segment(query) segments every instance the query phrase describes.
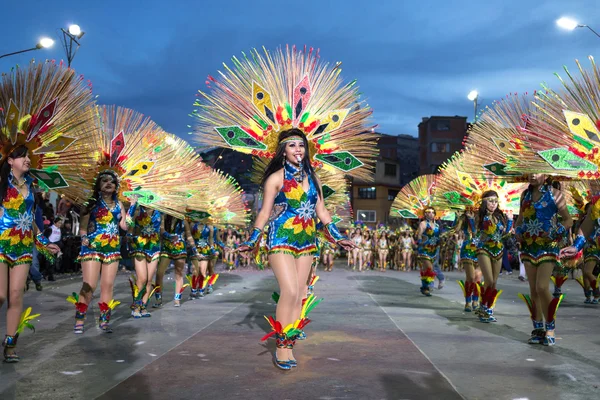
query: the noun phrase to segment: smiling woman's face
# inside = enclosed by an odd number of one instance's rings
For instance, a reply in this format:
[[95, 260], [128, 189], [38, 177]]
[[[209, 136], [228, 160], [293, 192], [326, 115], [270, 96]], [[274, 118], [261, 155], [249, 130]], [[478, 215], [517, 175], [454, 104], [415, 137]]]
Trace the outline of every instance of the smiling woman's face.
[[23, 155], [25, 156], [15, 158], [9, 157], [7, 161], [11, 167], [14, 173], [24, 174], [30, 170], [31, 162], [28, 154]]
[[287, 142], [285, 148], [285, 156], [287, 161], [295, 165], [299, 165], [304, 158], [306, 151], [304, 143], [302, 139], [292, 140]]

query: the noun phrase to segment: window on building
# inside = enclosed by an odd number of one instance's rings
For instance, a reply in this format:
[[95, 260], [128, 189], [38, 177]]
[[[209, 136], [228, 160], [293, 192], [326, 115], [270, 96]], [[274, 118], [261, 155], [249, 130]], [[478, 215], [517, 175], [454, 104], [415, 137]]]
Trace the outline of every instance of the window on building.
[[394, 164], [385, 163], [384, 166], [384, 174], [385, 176], [396, 177], [397, 166]]
[[376, 199], [376, 188], [374, 187], [368, 187], [364, 188], [359, 188], [358, 191], [358, 197], [361, 199]]
[[376, 222], [376, 211], [372, 210], [357, 210], [357, 219], [363, 222], [374, 223]]
[[396, 190], [388, 189], [388, 201], [393, 201], [399, 192], [399, 190]]
[[450, 151], [450, 143], [447, 143], [433, 142], [430, 147], [432, 153], [449, 153]]
[[451, 125], [450, 120], [437, 120], [435, 123], [435, 127], [437, 131], [449, 131]]

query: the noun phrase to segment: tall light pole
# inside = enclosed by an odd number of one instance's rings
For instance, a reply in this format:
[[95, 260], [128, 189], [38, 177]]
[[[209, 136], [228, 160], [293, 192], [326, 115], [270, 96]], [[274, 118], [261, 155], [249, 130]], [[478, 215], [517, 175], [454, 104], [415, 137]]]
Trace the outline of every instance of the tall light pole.
[[588, 25], [580, 24], [576, 21], [570, 18], [566, 17], [562, 17], [556, 21], [556, 24], [561, 28], [571, 31], [577, 28], [587, 28], [597, 36], [600, 37], [600, 34], [593, 29], [589, 26]]
[[49, 48], [53, 46], [54, 42], [55, 41], [49, 38], [45, 37], [39, 41], [35, 47], [6, 54], [0, 55], [0, 58], [2, 58], [26, 52], [37, 50], [44, 48]]
[[474, 122], [476, 121], [477, 117], [478, 104], [479, 94], [476, 90], [472, 90], [468, 95], [467, 98], [474, 103]]
[[68, 27], [68, 30], [61, 28], [62, 34], [63, 34], [61, 39], [67, 58], [68, 67], [70, 67], [73, 60], [80, 46], [79, 39], [86, 33], [81, 30], [80, 25], [73, 24]]

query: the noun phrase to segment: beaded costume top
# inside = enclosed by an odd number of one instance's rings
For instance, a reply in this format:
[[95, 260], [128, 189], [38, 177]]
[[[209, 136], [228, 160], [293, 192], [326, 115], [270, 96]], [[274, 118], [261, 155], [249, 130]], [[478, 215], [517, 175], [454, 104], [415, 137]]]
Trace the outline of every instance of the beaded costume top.
[[269, 224], [269, 230], [267, 244], [270, 253], [277, 252], [285, 252], [297, 256], [317, 253], [316, 238], [316, 207], [318, 196], [316, 184], [310, 175], [306, 174], [309, 184], [308, 192], [304, 190], [301, 183], [296, 181], [294, 176], [299, 170], [287, 161], [284, 165], [284, 179], [282, 188], [275, 199], [273, 209], [273, 217]]
[[150, 215], [151, 210], [146, 209], [145, 207], [140, 206], [139, 213], [135, 219], [135, 231], [138, 243], [144, 245], [150, 242], [158, 243], [159, 239], [161, 220], [162, 215], [159, 211], [155, 211]]
[[119, 249], [120, 245], [119, 229], [118, 224], [121, 217], [121, 207], [118, 201], [115, 204], [114, 208], [111, 210], [103, 199], [99, 199], [95, 207], [91, 210], [87, 229], [87, 233], [90, 243], [88, 248], [92, 248], [98, 252], [113, 252], [115, 248]]
[[28, 194], [24, 197], [18, 189], [13, 184], [12, 173], [8, 181], [8, 186], [6, 196], [0, 207], [0, 245], [4, 248], [13, 247], [12, 252], [20, 253], [17, 248], [30, 249], [33, 243], [33, 232], [32, 228], [33, 222], [33, 207], [35, 203], [32, 184], [33, 179], [27, 175], [25, 177], [26, 185], [28, 189]]

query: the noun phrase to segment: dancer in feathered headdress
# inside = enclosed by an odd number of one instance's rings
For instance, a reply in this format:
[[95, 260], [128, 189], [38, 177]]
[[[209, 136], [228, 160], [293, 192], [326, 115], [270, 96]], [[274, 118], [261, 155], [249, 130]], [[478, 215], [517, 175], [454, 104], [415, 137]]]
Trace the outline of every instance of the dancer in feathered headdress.
[[[493, 142], [495, 148], [488, 146], [490, 153], [500, 154], [506, 158], [506, 170], [510, 174], [522, 174], [528, 178], [530, 185], [522, 194], [519, 215], [516, 225], [517, 240], [521, 243], [521, 257], [526, 269], [531, 291], [531, 298], [538, 311], [533, 314], [537, 319], [533, 320], [534, 330], [530, 339], [530, 343], [554, 344], [554, 317], [556, 304], [551, 303], [552, 295], [549, 289], [550, 277], [559, 259], [560, 241], [572, 224], [564, 194], [554, 187], [546, 174], [560, 175], [559, 171], [544, 161], [543, 156], [555, 163], [564, 154], [562, 150], [540, 152], [540, 135], [536, 135], [535, 131], [540, 124], [536, 117], [543, 114], [546, 106], [536, 109], [536, 103], [531, 103], [528, 96], [522, 97], [515, 94], [497, 103], [489, 111], [490, 116], [485, 125], [480, 126], [476, 123], [467, 140], [474, 143]], [[509, 140], [496, 143], [497, 132], [508, 132], [514, 136]], [[546, 329], [544, 338], [538, 334], [544, 330], [542, 315], [546, 318]], [[547, 143], [551, 148], [558, 138], [548, 139]], [[536, 98], [547, 96], [542, 92], [535, 92]], [[490, 295], [488, 290], [483, 296]], [[561, 216], [563, 221], [558, 223]]]
[[[318, 52], [287, 47], [272, 53], [252, 50], [252, 58], [233, 59], [234, 67], [220, 74], [222, 79], [208, 78], [210, 93], [200, 92], [200, 99], [196, 105], [202, 108], [194, 113], [198, 119], [197, 140], [208, 146], [223, 146], [271, 159], [262, 179], [264, 194], [263, 207], [255, 222], [255, 228], [248, 242], [239, 247], [241, 252], [255, 247], [272, 212], [276, 215], [271, 219], [267, 241], [269, 262], [278, 278], [306, 283], [316, 250], [316, 217], [323, 223], [326, 237], [331, 241], [349, 248], [354, 247], [338, 230], [324, 206], [322, 189], [314, 172], [315, 168], [334, 168], [363, 179], [368, 179], [377, 153], [375, 135], [368, 133], [367, 119], [371, 112], [359, 98], [358, 90], [354, 83], [345, 84], [339, 74], [341, 70], [339, 64], [332, 66], [318, 61]], [[296, 297], [287, 290], [292, 285], [282, 284], [282, 291], [276, 314], [279, 325], [286, 326], [299, 317], [302, 295]], [[275, 362], [277, 367], [289, 370], [294, 360], [289, 347], [283, 345], [284, 340], [279, 340]], [[281, 273], [291, 264], [296, 264], [299, 277]]]
[[[212, 293], [212, 282], [204, 289], [203, 283], [205, 279], [210, 278], [208, 273], [209, 263], [214, 253], [214, 247], [219, 241], [215, 233], [216, 224], [245, 226], [248, 219], [248, 211], [243, 200], [243, 192], [234, 180], [218, 171], [212, 171], [209, 178], [205, 180], [192, 182], [188, 190], [190, 197], [187, 204], [191, 211], [186, 215], [190, 221], [191, 234], [194, 240], [196, 249], [192, 262], [194, 266], [192, 276], [194, 280], [191, 286], [191, 298], [197, 298]], [[210, 187], [201, 187], [209, 182]]]
[[[478, 307], [478, 285], [481, 273], [477, 273], [478, 259], [483, 257], [481, 268], [486, 282], [495, 283], [500, 272], [501, 260], [504, 249], [503, 236], [509, 233], [512, 226], [512, 211], [518, 211], [520, 195], [526, 184], [514, 183], [512, 184], [501, 178], [492, 179], [487, 175], [479, 162], [479, 156], [473, 153], [473, 149], [468, 149], [464, 152], [457, 153], [442, 165], [440, 173], [436, 181], [436, 194], [435, 203], [442, 207], [462, 212], [455, 229], [463, 240], [460, 252], [460, 261], [464, 268], [466, 275], [465, 281], [460, 281], [465, 297], [465, 311], [470, 312], [473, 307]], [[476, 212], [481, 209], [483, 199], [492, 200], [494, 192], [498, 203], [494, 204], [488, 200], [488, 210], [493, 212], [492, 208], [508, 211], [508, 219], [494, 234], [490, 232], [481, 232], [476, 221]], [[489, 306], [495, 299], [491, 296], [486, 296], [481, 305], [489, 311]], [[484, 236], [488, 238], [482, 241], [476, 239]], [[490, 315], [482, 315], [486, 320]], [[495, 227], [490, 225], [488, 230]], [[503, 217], [498, 213], [499, 219]]]
[[[24, 287], [35, 246], [37, 250], [46, 254], [55, 253], [60, 250], [40, 233], [43, 228], [34, 224], [34, 180], [45, 189], [54, 189], [78, 186], [78, 167], [73, 161], [76, 151], [64, 152], [70, 147], [74, 149], [74, 143], [87, 136], [92, 115], [89, 111], [92, 103], [91, 91], [87, 84], [71, 70], [60, 64], [49, 62], [37, 64], [33, 62], [27, 67], [16, 67], [11, 73], [3, 74], [0, 85], [0, 200], [2, 204], [0, 210], [0, 273], [4, 287], [0, 288], [0, 292], [8, 293], [7, 334], [3, 342], [5, 361], [14, 362], [20, 360], [15, 351], [18, 334], [19, 318], [21, 314], [23, 291], [19, 289]], [[90, 158], [85, 152], [79, 159], [84, 163]], [[12, 289], [8, 292], [8, 281]], [[5, 296], [0, 302], [1, 307]]]
[[[87, 139], [96, 149], [97, 161], [86, 176], [93, 189], [82, 213], [80, 230], [82, 246], [79, 258], [82, 264], [84, 282], [79, 296], [74, 333], [82, 333], [87, 306], [91, 300], [101, 270], [103, 275], [102, 281], [110, 284], [101, 285], [100, 308], [100, 327], [104, 332], [111, 333], [110, 323], [111, 314], [112, 286], [121, 257], [120, 248], [119, 227], [125, 230], [136, 225], [135, 219], [138, 198], [140, 205], [181, 214], [185, 209], [185, 197], [168, 194], [182, 184], [181, 174], [191, 166], [180, 165], [179, 151], [192, 152], [186, 144], [182, 151], [177, 142], [147, 117], [128, 109], [103, 106], [97, 108], [97, 122], [95, 132]], [[131, 205], [126, 212], [121, 199], [131, 197]], [[147, 286], [147, 279], [137, 283], [139, 290]], [[135, 241], [135, 248], [140, 250], [139, 236]], [[158, 215], [155, 220], [147, 219], [148, 224], [157, 223]], [[149, 275], [140, 273], [140, 277]]]
[[436, 210], [433, 206], [433, 198], [436, 188], [434, 175], [423, 175], [414, 179], [402, 188], [396, 197], [391, 207], [391, 213], [400, 215], [404, 218], [417, 219], [421, 219], [416, 235], [418, 247], [417, 252], [417, 262], [420, 264], [422, 285], [420, 291], [426, 296], [431, 296], [430, 287], [434, 280], [436, 275], [433, 268], [433, 264], [438, 256], [439, 248], [440, 227], [436, 221]]

